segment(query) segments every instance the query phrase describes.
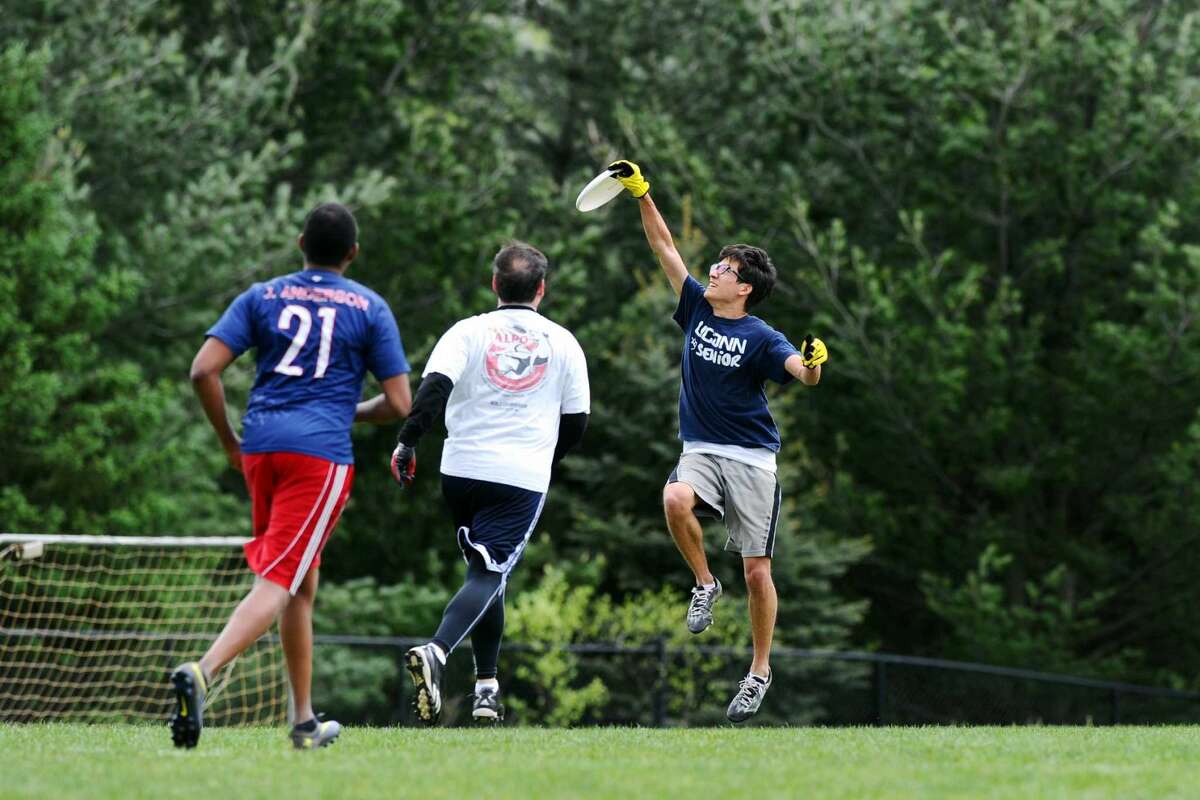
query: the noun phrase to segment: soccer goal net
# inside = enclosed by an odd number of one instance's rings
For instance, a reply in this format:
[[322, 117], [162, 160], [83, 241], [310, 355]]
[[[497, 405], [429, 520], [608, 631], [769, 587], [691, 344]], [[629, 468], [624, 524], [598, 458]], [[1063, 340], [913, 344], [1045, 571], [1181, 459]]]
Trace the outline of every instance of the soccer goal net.
[[[94, 722], [165, 721], [174, 703], [166, 676], [177, 663], [199, 658], [252, 584], [237, 538], [161, 538], [0, 534], [0, 721], [68, 720]], [[272, 639], [265, 636], [223, 671], [209, 691], [205, 715], [206, 725], [273, 724], [286, 720], [288, 695], [282, 656]]]

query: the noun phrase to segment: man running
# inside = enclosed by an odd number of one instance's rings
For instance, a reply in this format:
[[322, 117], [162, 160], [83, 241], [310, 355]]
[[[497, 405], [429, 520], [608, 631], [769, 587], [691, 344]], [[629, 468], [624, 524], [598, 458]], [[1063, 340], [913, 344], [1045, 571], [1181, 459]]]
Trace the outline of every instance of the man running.
[[[313, 749], [332, 743], [341, 731], [337, 721], [318, 721], [311, 708], [312, 616], [322, 549], [335, 528], [350, 491], [354, 473], [350, 428], [354, 421], [388, 422], [407, 415], [410, 408], [409, 368], [393, 314], [379, 294], [343, 276], [359, 251], [356, 220], [346, 207], [330, 202], [310, 211], [298, 244], [304, 255], [304, 270], [253, 285], [237, 297], [209, 332], [190, 369], [193, 386], [232, 466], [244, 474], [252, 502], [253, 540], [243, 548], [256, 582], [202, 658], [176, 667], [170, 677], [177, 701], [170, 725], [176, 747], [196, 747], [202, 729], [204, 698], [215, 674], [264, 635], [277, 618], [294, 700], [296, 722], [290, 736], [297, 749]], [[239, 440], [227, 417], [221, 372], [241, 354], [256, 347], [257, 371]], [[367, 370], [380, 381], [383, 393], [359, 403]]]
[[447, 607], [440, 625], [429, 643], [409, 650], [405, 658], [416, 688], [414, 704], [420, 721], [436, 724], [442, 709], [442, 674], [448, 655], [470, 634], [475, 662], [476, 681], [472, 715], [475, 720], [495, 722], [502, 718], [497, 665], [504, 625], [505, 588], [543, 509], [553, 465], [582, 438], [591, 406], [585, 357], [575, 337], [566, 329], [540, 315], [537, 309], [545, 294], [546, 257], [534, 247], [518, 242], [503, 247], [493, 259], [492, 288], [498, 298], [497, 309], [456, 322], [439, 340], [426, 365], [411, 414], [400, 432], [392, 463], [393, 476], [403, 485], [412, 481], [415, 468], [415, 448], [421, 436], [432, 428], [444, 410], [447, 435], [441, 461], [442, 489], [468, 569], [465, 582]]

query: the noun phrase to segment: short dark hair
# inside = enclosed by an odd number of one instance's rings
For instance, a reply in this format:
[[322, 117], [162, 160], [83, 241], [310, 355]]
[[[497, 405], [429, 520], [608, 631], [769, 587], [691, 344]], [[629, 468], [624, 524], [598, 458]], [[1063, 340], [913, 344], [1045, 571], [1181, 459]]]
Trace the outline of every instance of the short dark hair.
[[357, 223], [349, 209], [338, 203], [323, 203], [313, 209], [306, 218], [303, 231], [305, 256], [308, 263], [318, 266], [336, 267], [340, 265], [357, 242]]
[[777, 271], [766, 251], [760, 248], [745, 244], [731, 244], [722, 248], [719, 255], [719, 260], [731, 259], [737, 263], [739, 280], [750, 285], [752, 289], [746, 300], [746, 308], [749, 309], [767, 299], [773, 290], [777, 277]]
[[512, 241], [503, 246], [493, 259], [493, 273], [496, 279], [496, 289], [501, 302], [510, 303], [528, 303], [533, 301], [536, 296], [539, 284], [545, 279], [548, 268], [548, 261], [545, 255], [531, 245], [518, 241]]

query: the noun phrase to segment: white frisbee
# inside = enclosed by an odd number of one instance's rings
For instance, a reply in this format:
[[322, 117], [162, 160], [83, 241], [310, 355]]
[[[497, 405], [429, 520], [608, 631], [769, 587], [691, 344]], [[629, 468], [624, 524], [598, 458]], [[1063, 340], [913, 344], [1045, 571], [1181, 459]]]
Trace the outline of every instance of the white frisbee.
[[588, 183], [579, 194], [576, 201], [577, 211], [586, 212], [594, 210], [606, 204], [622, 192], [624, 188], [622, 184], [612, 177], [613, 171], [606, 169]]

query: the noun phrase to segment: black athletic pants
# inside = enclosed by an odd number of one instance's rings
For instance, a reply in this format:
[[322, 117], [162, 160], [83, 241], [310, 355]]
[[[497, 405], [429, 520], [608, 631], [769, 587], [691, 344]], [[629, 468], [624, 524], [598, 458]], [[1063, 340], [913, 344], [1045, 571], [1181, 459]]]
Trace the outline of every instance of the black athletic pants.
[[545, 494], [499, 483], [442, 475], [442, 489], [457, 530], [458, 543], [468, 563], [467, 577], [463, 585], [447, 606], [441, 623], [432, 641], [448, 654], [469, 634], [471, 638], [478, 678], [491, 678], [497, 675], [497, 662], [504, 626], [504, 594], [508, 575], [519, 560], [540, 514]]
[[473, 552], [468, 557], [468, 569], [466, 581], [447, 606], [441, 623], [432, 641], [448, 654], [469, 633], [473, 649], [477, 678], [494, 678], [497, 674], [497, 663], [504, 627], [504, 598], [503, 575], [487, 569], [482, 556]]

